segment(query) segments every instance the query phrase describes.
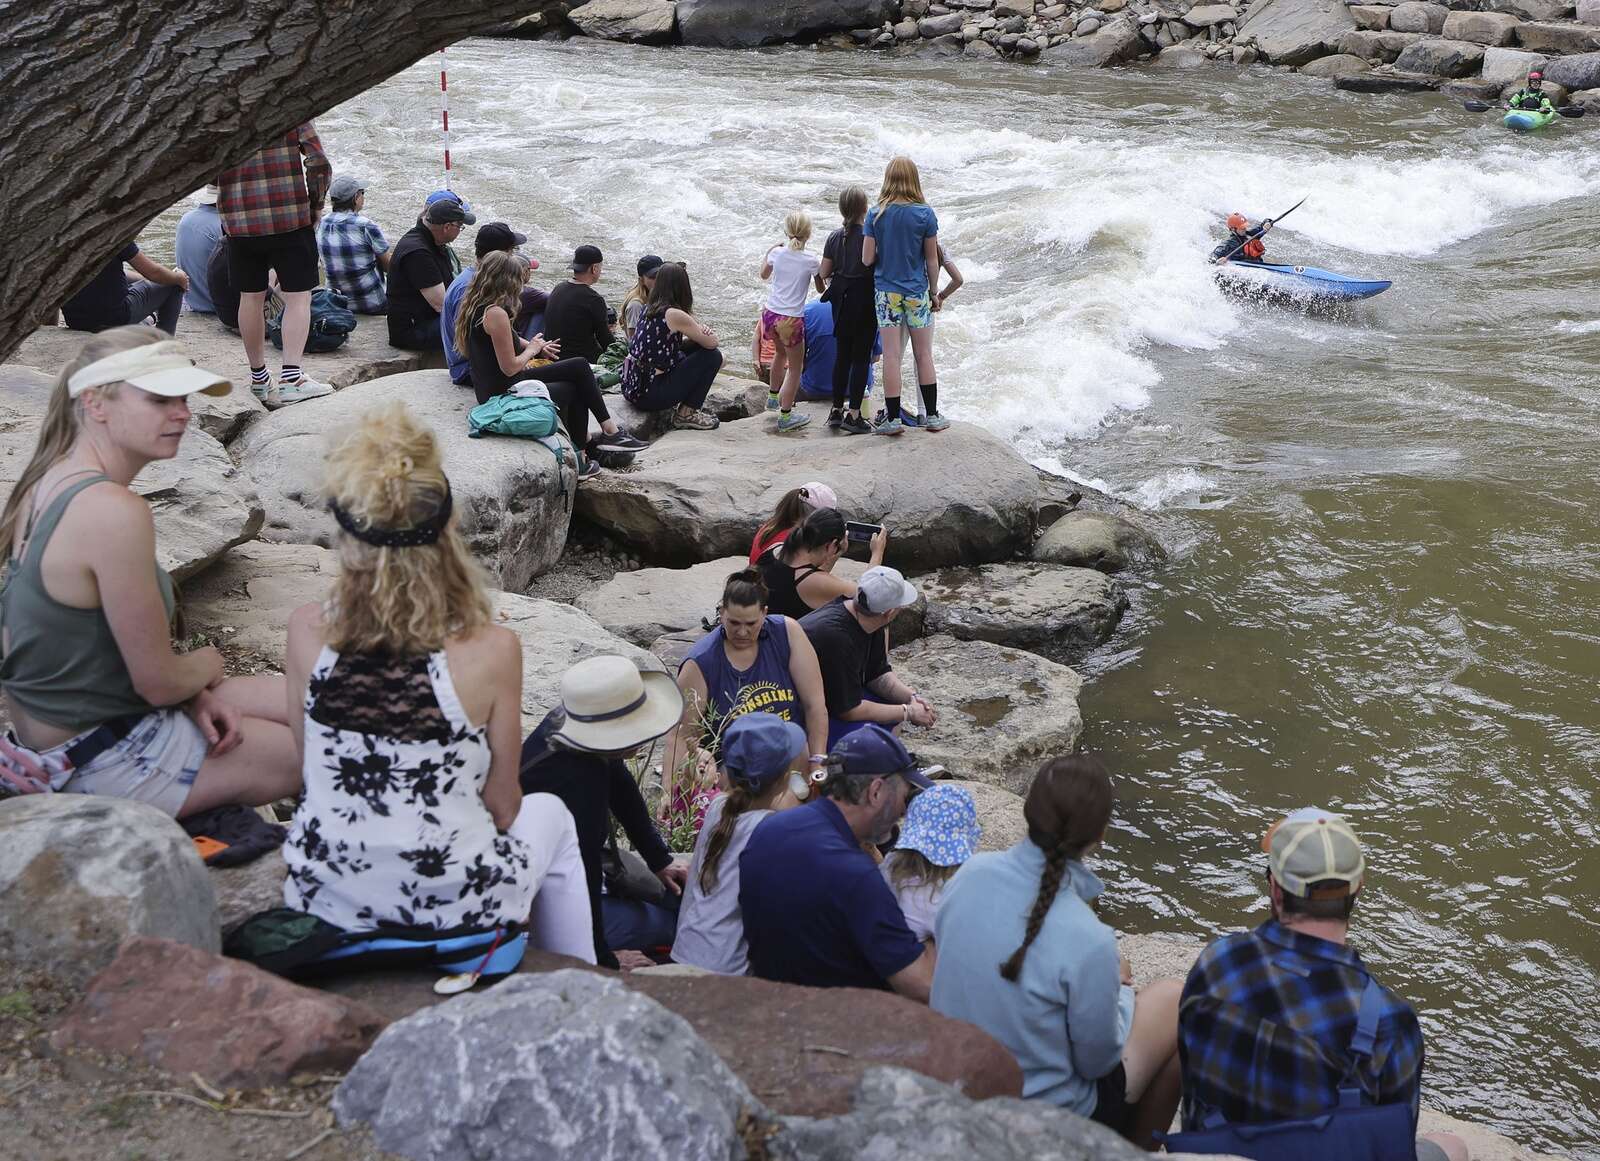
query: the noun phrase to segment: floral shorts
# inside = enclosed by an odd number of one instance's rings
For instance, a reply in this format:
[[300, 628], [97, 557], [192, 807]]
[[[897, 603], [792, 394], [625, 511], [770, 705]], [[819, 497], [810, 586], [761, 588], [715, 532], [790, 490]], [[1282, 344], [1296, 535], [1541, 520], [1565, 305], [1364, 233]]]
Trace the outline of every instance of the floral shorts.
[[905, 296], [896, 291], [875, 291], [875, 303], [878, 328], [890, 328], [904, 325], [912, 329], [920, 329], [932, 326], [931, 300], [925, 296]]
[[784, 316], [764, 309], [762, 313], [762, 322], [767, 334], [772, 337], [774, 342], [786, 348], [792, 348], [804, 345], [805, 336], [804, 321], [802, 317]]

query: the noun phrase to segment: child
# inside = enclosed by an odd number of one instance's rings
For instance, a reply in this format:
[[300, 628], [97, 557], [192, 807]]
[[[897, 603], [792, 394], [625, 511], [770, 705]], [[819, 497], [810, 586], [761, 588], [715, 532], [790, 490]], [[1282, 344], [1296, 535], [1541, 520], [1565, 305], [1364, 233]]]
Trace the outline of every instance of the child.
[[895, 894], [909, 928], [919, 941], [932, 941], [935, 918], [946, 887], [952, 876], [976, 851], [982, 831], [972, 793], [966, 788], [937, 784], [912, 798], [898, 842], [879, 868]]
[[754, 331], [751, 355], [758, 379], [765, 384], [771, 384], [771, 369], [775, 354], [775, 345], [762, 317], [758, 314]]
[[832, 308], [836, 351], [832, 379], [832, 404], [827, 425], [851, 435], [870, 433], [874, 428], [861, 417], [861, 405], [869, 384], [872, 349], [877, 337], [873, 269], [862, 261], [863, 225], [868, 207], [866, 192], [859, 186], [850, 185], [841, 192], [838, 204], [843, 225], [828, 237], [818, 275], [828, 284], [823, 296]]
[[949, 423], [938, 413], [936, 376], [932, 350], [932, 314], [941, 307], [934, 295], [939, 267], [936, 214], [925, 202], [916, 165], [907, 157], [896, 157], [887, 165], [877, 205], [868, 213], [864, 226], [863, 262], [874, 269], [877, 322], [884, 349], [885, 418], [874, 429], [877, 434], [899, 436], [904, 429], [901, 414], [902, 325], [909, 329], [925, 413], [923, 427], [932, 433], [945, 430]]
[[621, 319], [626, 341], [630, 343], [655, 285], [657, 271], [665, 263], [661, 257], [652, 254], [640, 258], [637, 264], [637, 282], [624, 297], [622, 304]]
[[[964, 286], [964, 278], [959, 269], [949, 257], [943, 245], [939, 244], [937, 248], [939, 267], [948, 276], [948, 280], [934, 296], [934, 310], [941, 311], [951, 295]], [[901, 416], [903, 425], [909, 428], [926, 426], [924, 417], [910, 412], [902, 401]], [[886, 412], [880, 409], [873, 423], [880, 423], [885, 419]]]
[[[767, 403], [767, 411], [779, 410], [778, 433], [797, 431], [810, 423], [810, 416], [791, 412], [799, 386], [804, 357], [804, 311], [809, 285], [818, 275], [820, 259], [804, 251], [812, 232], [812, 221], [804, 211], [794, 211], [785, 218], [786, 244], [772, 247], [765, 257], [760, 273], [761, 278], [772, 283], [762, 321], [776, 344]], [[772, 389], [781, 381], [781, 390]]]

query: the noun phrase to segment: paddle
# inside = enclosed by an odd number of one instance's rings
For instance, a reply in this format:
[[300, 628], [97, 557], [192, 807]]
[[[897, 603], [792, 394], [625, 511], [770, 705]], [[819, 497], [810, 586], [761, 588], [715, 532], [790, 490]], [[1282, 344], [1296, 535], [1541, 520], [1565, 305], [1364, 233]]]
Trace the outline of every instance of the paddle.
[[[1481, 113], [1492, 110], [1505, 110], [1510, 107], [1503, 105], [1491, 105], [1481, 101], [1469, 100], [1463, 102], [1463, 106], [1467, 112]], [[1580, 118], [1584, 116], [1587, 110], [1584, 106], [1565, 106], [1555, 109], [1556, 113], [1566, 118]]]
[[[1268, 218], [1261, 223], [1259, 236], [1263, 236], [1279, 222], [1300, 207], [1308, 199], [1303, 197], [1299, 202], [1274, 218]], [[1247, 236], [1221, 257], [1209, 259], [1212, 264], [1228, 260], [1253, 239]]]

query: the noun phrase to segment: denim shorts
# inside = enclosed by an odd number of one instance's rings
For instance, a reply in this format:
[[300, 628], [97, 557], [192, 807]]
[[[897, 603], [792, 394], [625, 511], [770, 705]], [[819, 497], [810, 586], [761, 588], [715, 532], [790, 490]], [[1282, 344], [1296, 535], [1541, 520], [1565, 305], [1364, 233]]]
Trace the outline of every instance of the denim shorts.
[[932, 326], [931, 299], [927, 296], [907, 296], [895, 291], [875, 291], [875, 307], [879, 329], [896, 327], [902, 324], [911, 329], [922, 329]]
[[[145, 803], [175, 818], [187, 799], [209, 747], [198, 726], [180, 709], [159, 709], [144, 716], [125, 737], [73, 772], [61, 792], [103, 795]], [[45, 760], [77, 742], [82, 735], [41, 754]]]

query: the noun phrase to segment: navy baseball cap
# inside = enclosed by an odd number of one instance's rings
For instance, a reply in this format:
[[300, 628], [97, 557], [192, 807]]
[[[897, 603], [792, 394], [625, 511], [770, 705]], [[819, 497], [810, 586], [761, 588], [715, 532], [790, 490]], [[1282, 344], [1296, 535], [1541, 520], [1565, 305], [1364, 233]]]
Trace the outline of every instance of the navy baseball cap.
[[920, 789], [928, 789], [934, 784], [920, 767], [914, 754], [910, 753], [896, 735], [881, 725], [871, 723], [850, 732], [837, 742], [828, 756], [829, 774], [890, 776], [899, 775]]
[[791, 758], [807, 751], [807, 734], [798, 725], [769, 713], [755, 712], [741, 715], [727, 725], [722, 742], [724, 767], [730, 781], [749, 790], [761, 791], [790, 771]]

